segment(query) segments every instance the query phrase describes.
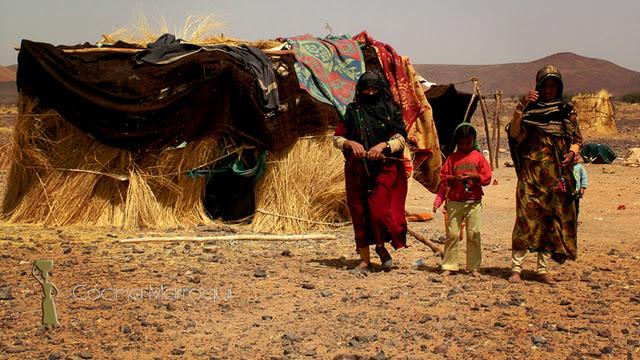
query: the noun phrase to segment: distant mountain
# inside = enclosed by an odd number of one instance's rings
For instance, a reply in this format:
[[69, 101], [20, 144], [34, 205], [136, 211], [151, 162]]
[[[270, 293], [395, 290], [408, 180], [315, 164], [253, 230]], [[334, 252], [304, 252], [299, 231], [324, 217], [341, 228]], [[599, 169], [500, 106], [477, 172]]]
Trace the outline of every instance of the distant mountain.
[[18, 100], [18, 94], [15, 81], [5, 81], [0, 83], [0, 105], [16, 105]]
[[[475, 76], [479, 79], [483, 93], [491, 93], [497, 90], [502, 90], [505, 95], [509, 96], [522, 94], [535, 85], [535, 75], [538, 69], [546, 65], [555, 65], [563, 75], [565, 94], [573, 95], [578, 93], [595, 92], [601, 89], [606, 89], [615, 96], [619, 96], [632, 92], [640, 92], [640, 72], [627, 69], [605, 60], [585, 57], [573, 53], [565, 52], [555, 54], [535, 61], [524, 63], [513, 63], [493, 65], [443, 65], [437, 64], [431, 65], [425, 64], [415, 65], [416, 71], [429, 81], [444, 84], [460, 82]], [[464, 90], [471, 90], [469, 84], [458, 86]]]
[[13, 105], [17, 103], [18, 95], [16, 87], [16, 77], [17, 65], [12, 65], [10, 66], [0, 66], [0, 105]]
[[16, 80], [16, 76], [17, 66], [12, 66], [14, 65], [6, 67], [4, 66], [0, 66], [0, 83], [3, 82], [10, 81], [14, 81]]

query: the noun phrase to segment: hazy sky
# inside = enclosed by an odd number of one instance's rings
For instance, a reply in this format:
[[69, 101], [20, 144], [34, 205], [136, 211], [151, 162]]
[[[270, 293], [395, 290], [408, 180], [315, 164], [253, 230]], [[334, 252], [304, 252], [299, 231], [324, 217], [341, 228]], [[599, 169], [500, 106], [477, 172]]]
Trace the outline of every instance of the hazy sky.
[[226, 35], [249, 40], [291, 36], [306, 33], [321, 37], [328, 34], [324, 24], [329, 23], [334, 33], [355, 34], [366, 28], [374, 38], [392, 44], [400, 54], [409, 56], [414, 64], [494, 64], [531, 61], [558, 52], [569, 51], [580, 55], [608, 60], [627, 68], [640, 71], [640, 0], [582, 1], [557, 0], [553, 1], [488, 0], [478, 1], [447, 0], [437, 1], [421, 0], [397, 1], [367, 0], [310, 1], [300, 0], [167, 0], [145, 1], [113, 0], [96, 1], [88, 0], [0, 0], [0, 65], [9, 65], [17, 62], [15, 49], [22, 39], [69, 45], [100, 40], [100, 35], [134, 23], [136, 11], [142, 11], [151, 22], [158, 23], [163, 15], [171, 29], [181, 28], [189, 15], [214, 14], [226, 25], [223, 31]]

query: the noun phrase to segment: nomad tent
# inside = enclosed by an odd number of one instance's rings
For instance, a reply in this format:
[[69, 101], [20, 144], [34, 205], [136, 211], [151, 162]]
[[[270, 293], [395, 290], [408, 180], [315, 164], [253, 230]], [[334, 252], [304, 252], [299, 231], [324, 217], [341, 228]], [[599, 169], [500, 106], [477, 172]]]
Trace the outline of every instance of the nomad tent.
[[[450, 149], [450, 139], [452, 139], [455, 128], [464, 121], [469, 122], [475, 111], [479, 97], [474, 97], [469, 93], [458, 91], [452, 83], [447, 85], [434, 85], [427, 89], [425, 94], [433, 110], [433, 117], [440, 141], [441, 150], [446, 157], [453, 149]], [[465, 112], [467, 115], [465, 119]]]
[[255, 43], [219, 40], [208, 44], [187, 44], [167, 33], [146, 46], [120, 42], [98, 45], [58, 46], [24, 40], [20, 47], [17, 84], [20, 95], [19, 114], [12, 141], [7, 189], [1, 212], [6, 221], [62, 225], [81, 224], [132, 227], [179, 227], [210, 223], [215, 216], [230, 220], [253, 216], [254, 231], [292, 232], [319, 228], [346, 220], [342, 154], [330, 145], [332, 130], [353, 97], [358, 76], [370, 67], [382, 70], [390, 82], [395, 101], [402, 107], [412, 152], [406, 151], [406, 171], [432, 192], [437, 188], [441, 155], [430, 108], [409, 60], [396, 54], [391, 46], [377, 41], [365, 32], [352, 37], [318, 39], [308, 35]]

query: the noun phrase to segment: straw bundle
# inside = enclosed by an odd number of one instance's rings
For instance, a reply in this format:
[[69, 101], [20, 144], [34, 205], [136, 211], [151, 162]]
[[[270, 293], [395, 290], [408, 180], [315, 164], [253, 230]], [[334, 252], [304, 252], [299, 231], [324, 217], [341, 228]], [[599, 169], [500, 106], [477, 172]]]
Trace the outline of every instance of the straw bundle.
[[0, 171], [9, 169], [10, 151], [10, 139], [12, 132], [12, 128], [0, 127]]
[[0, 145], [0, 171], [4, 171], [8, 170], [10, 162], [10, 157], [9, 152], [10, 148], [10, 144], [2, 144], [4, 145]]
[[[172, 32], [176, 37], [181, 39], [188, 43], [200, 45], [239, 45], [244, 44], [253, 46], [262, 49], [268, 49], [281, 45], [281, 42], [270, 40], [248, 41], [227, 37], [222, 34], [214, 34], [224, 28], [224, 24], [216, 20], [215, 14], [207, 14], [209, 15], [189, 16], [180, 30], [176, 29]], [[111, 44], [120, 40], [129, 43], [144, 46], [155, 41], [160, 35], [171, 32], [167, 24], [165, 18], [161, 19], [161, 23], [157, 29], [154, 28], [143, 13], [138, 13], [135, 21], [133, 25], [121, 28], [110, 34], [104, 34], [101, 42]]]
[[605, 90], [601, 90], [596, 94], [580, 94], [571, 99], [578, 114], [579, 124], [581, 130], [588, 132], [603, 133], [616, 133], [617, 129], [613, 117], [613, 111], [610, 99], [611, 95]]
[[344, 162], [342, 154], [333, 147], [330, 136], [300, 138], [291, 148], [269, 155], [268, 168], [263, 178], [256, 186], [256, 212], [252, 223], [254, 231], [263, 232], [298, 233], [314, 230], [322, 230], [328, 228], [328, 224], [334, 224], [349, 219], [343, 173]]
[[183, 149], [167, 149], [159, 153], [134, 156], [131, 152], [110, 147], [99, 143], [66, 121], [53, 110], [38, 110], [36, 102], [29, 99], [21, 99], [20, 112], [11, 145], [11, 166], [8, 174], [7, 189], [2, 206], [2, 217], [11, 222], [22, 222], [46, 224], [55, 226], [78, 224], [129, 228], [148, 227], [167, 228], [201, 224], [210, 222], [203, 205], [204, 179], [192, 179], [184, 175], [186, 171], [208, 163], [220, 155], [215, 139], [207, 138], [189, 144]]

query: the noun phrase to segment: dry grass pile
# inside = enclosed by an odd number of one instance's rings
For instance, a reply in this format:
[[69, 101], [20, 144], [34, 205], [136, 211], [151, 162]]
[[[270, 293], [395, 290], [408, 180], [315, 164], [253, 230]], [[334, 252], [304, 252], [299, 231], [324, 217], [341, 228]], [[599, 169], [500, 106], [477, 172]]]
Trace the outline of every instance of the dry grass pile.
[[[161, 152], [141, 155], [101, 144], [66, 121], [56, 111], [39, 109], [35, 101], [23, 99], [10, 147], [7, 186], [2, 206], [2, 216], [7, 222], [43, 224], [53, 226], [79, 225], [100, 226], [115, 226], [127, 229], [144, 228], [178, 228], [211, 223], [203, 204], [205, 182], [203, 178], [194, 179], [187, 176], [186, 171], [211, 164], [224, 153], [216, 139], [206, 138], [189, 144], [183, 149], [166, 149]], [[328, 228], [349, 220], [344, 184], [342, 155], [332, 145], [330, 136], [300, 138], [291, 148], [270, 155], [268, 169], [255, 189], [257, 210], [252, 224], [255, 231], [264, 232], [297, 233]]]
[[13, 128], [9, 127], [0, 127], [0, 171], [8, 170], [10, 162], [10, 139], [13, 132]]
[[2, 144], [4, 145], [0, 145], [0, 171], [5, 171], [9, 169], [10, 163], [10, 144]]
[[342, 154], [332, 146], [331, 136], [302, 137], [289, 149], [270, 154], [266, 173], [256, 187], [256, 212], [252, 224], [255, 232], [299, 233], [314, 230], [325, 230], [333, 224], [343, 223], [349, 219], [344, 180], [344, 160]]
[[611, 95], [605, 90], [601, 90], [596, 94], [580, 94], [572, 98], [572, 101], [577, 112], [581, 130], [594, 133], [616, 133], [617, 130], [614, 119], [613, 110], [611, 103]]
[[616, 101], [613, 103], [614, 111], [614, 119], [616, 122], [635, 121], [640, 120], [640, 103], [629, 103], [620, 101]]
[[121, 28], [110, 34], [103, 35], [102, 43], [113, 43], [120, 41], [145, 46], [149, 43], [153, 42], [161, 35], [167, 33], [171, 33], [188, 43], [200, 45], [240, 45], [244, 44], [253, 46], [262, 49], [267, 49], [279, 46], [282, 42], [271, 40], [247, 41], [235, 38], [227, 37], [221, 32], [225, 27], [224, 23], [217, 20], [214, 14], [195, 16], [189, 16], [181, 28], [170, 30], [165, 19], [161, 19], [160, 24], [155, 26], [150, 23], [146, 16], [142, 13], [138, 13], [135, 21], [133, 25]]
[[6, 194], [2, 206], [2, 217], [9, 222], [22, 222], [58, 226], [75, 224], [132, 228], [146, 227], [169, 228], [201, 224], [210, 222], [203, 205], [204, 179], [192, 179], [185, 175], [186, 171], [211, 162], [219, 153], [216, 141], [210, 138], [191, 143], [181, 149], [169, 149], [153, 154], [139, 155], [99, 143], [66, 121], [54, 110], [38, 110], [35, 101], [22, 99], [19, 116], [11, 143], [11, 165], [8, 175]]

